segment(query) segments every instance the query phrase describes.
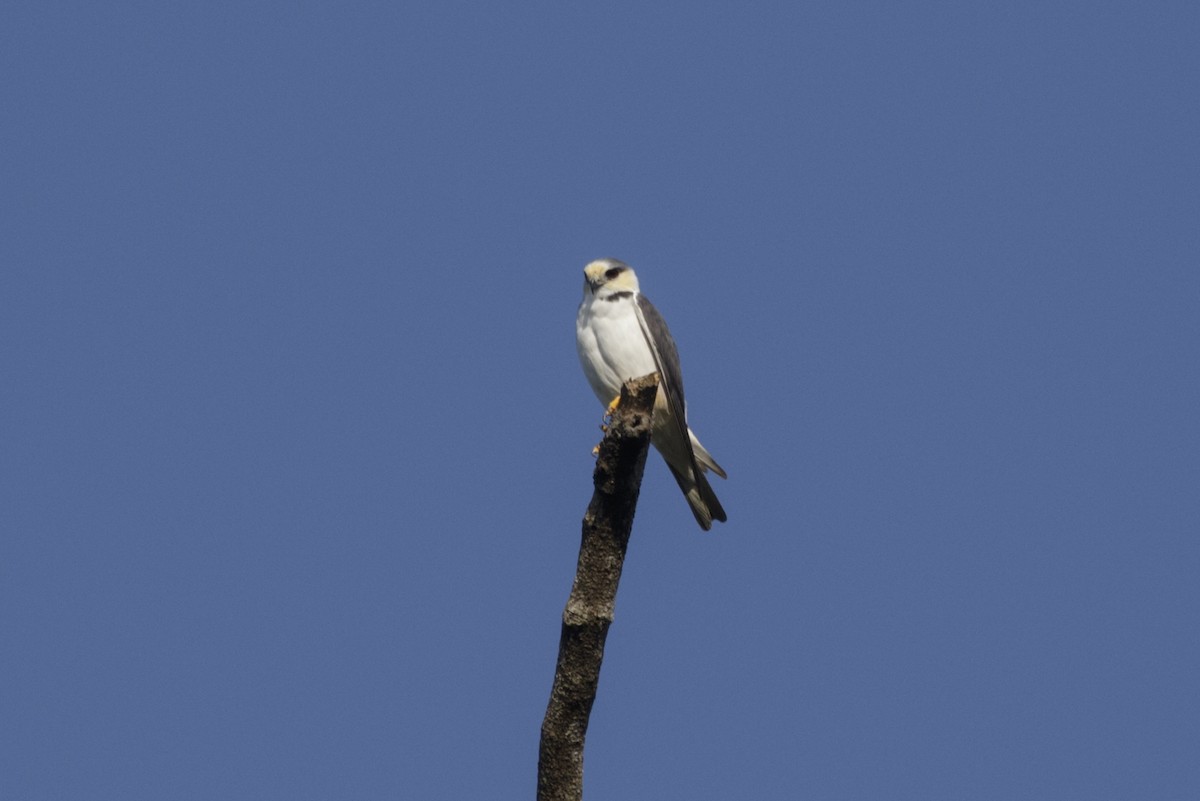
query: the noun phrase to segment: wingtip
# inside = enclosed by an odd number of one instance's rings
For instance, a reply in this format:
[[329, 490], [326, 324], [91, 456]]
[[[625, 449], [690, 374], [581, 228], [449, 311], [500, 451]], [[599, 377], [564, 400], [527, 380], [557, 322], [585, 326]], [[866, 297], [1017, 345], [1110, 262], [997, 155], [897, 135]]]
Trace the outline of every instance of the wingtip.
[[698, 476], [697, 484], [685, 492], [685, 497], [698, 523], [703, 530], [710, 531], [714, 520], [724, 523], [728, 520], [725, 511], [704, 476], [701, 472]]
[[694, 483], [685, 479], [668, 461], [667, 466], [680, 488], [697, 522], [704, 531], [711, 531], [713, 519], [725, 523], [727, 519], [726, 513], [702, 470], [696, 465], [689, 471], [694, 477]]

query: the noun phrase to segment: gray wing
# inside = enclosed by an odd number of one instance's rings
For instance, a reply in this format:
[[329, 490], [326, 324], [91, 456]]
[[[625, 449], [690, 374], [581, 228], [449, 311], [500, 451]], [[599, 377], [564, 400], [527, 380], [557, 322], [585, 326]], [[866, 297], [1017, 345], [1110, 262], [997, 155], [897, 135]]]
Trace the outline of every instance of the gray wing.
[[[638, 292], [635, 307], [638, 321], [661, 377], [661, 384], [671, 411], [679, 440], [685, 447], [692, 475], [690, 481], [667, 460], [667, 465], [680, 487], [699, 525], [706, 531], [711, 529], [712, 520], [727, 521], [727, 516], [698, 462], [686, 421], [683, 384], [677, 348], [664, 320], [656, 308]], [[724, 472], [708, 456], [708, 460], [718, 474], [724, 476]]]
[[686, 407], [680, 363], [676, 345], [662, 316], [649, 300], [642, 293], [637, 293], [635, 307], [640, 325], [661, 377], [663, 386], [681, 441], [685, 443], [688, 455], [693, 464], [694, 471], [699, 474], [686, 422]]

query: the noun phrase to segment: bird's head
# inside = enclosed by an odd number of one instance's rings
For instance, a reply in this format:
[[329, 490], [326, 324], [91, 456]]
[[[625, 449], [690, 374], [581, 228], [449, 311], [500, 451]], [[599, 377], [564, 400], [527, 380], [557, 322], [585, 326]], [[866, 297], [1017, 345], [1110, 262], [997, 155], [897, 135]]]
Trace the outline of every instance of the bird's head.
[[585, 296], [593, 295], [601, 299], [619, 292], [639, 292], [638, 280], [634, 271], [627, 263], [614, 259], [606, 258], [593, 261], [584, 268], [585, 277], [584, 288]]

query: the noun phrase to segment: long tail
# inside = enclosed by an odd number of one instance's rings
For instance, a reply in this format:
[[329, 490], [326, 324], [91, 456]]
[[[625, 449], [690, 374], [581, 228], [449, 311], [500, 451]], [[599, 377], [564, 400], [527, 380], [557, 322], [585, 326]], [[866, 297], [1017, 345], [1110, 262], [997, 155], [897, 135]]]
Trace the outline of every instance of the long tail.
[[699, 525], [706, 531], [711, 530], [713, 519], [724, 523], [727, 519], [726, 514], [700, 466], [694, 465], [692, 471], [694, 482], [685, 476], [668, 463], [669, 468], [685, 497]]

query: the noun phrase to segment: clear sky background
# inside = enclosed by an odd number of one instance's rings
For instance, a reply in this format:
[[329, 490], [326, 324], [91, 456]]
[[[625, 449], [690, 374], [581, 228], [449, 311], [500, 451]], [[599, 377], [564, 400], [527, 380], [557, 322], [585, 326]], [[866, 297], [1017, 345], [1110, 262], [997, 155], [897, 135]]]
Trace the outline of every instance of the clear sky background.
[[1154, 1], [974, 3], [7, 3], [0, 26], [0, 525], [0, 797], [7, 799], [532, 799], [538, 741], [603, 411], [579, 371], [572, 333], [585, 262], [606, 255], [630, 261], [680, 343], [693, 427], [730, 475], [715, 484], [730, 521], [701, 533], [657, 454], [649, 465], [586, 748], [588, 799], [1197, 799], [1200, 777], [1200, 5]]

